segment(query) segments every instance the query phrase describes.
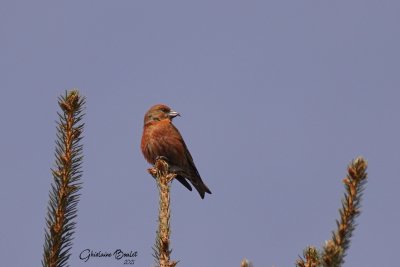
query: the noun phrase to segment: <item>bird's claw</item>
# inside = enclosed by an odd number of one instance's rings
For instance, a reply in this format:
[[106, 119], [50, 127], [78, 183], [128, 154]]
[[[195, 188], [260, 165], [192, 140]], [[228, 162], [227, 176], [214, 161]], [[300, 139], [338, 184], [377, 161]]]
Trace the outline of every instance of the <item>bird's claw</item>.
[[163, 156], [157, 156], [156, 158], [156, 162], [158, 160], [162, 160], [167, 161], [168, 160], [167, 157]]
[[148, 169], [149, 175], [150, 173], [153, 177], [154, 178], [156, 179], [157, 175], [157, 169], [155, 168], [150, 168]]

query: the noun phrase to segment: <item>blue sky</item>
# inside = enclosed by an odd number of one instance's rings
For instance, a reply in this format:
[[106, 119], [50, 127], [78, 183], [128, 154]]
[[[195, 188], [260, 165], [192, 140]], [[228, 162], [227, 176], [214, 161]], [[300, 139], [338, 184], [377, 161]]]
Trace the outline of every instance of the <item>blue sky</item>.
[[98, 251], [131, 250], [138, 251], [136, 266], [153, 266], [152, 249], [155, 237], [158, 198], [156, 185], [145, 169], [149, 168], [139, 149], [144, 114], [151, 105], [164, 102], [183, 115], [174, 121], [186, 142], [202, 177], [213, 193], [202, 201], [196, 192], [190, 192], [176, 182], [172, 186], [172, 258], [180, 261], [181, 266], [238, 266], [244, 257], [251, 259], [255, 266], [292, 266], [307, 245], [321, 246], [333, 230], [344, 190], [341, 182], [349, 162], [358, 155], [364, 155], [369, 162], [369, 181], [365, 192], [362, 211], [345, 266], [393, 266], [397, 261], [400, 219], [398, 165], [400, 161], [399, 147], [400, 81], [400, 4], [396, 1], [154, 1], [3, 1], [0, 10], [0, 120], [2, 124], [0, 155], [2, 184], [0, 191], [1, 228], [0, 233], [0, 254], [4, 266], [40, 265], [44, 240], [45, 218], [54, 157], [57, 111], [57, 97], [68, 89], [77, 88], [87, 97], [82, 196], [78, 208], [77, 227], [70, 262], [70, 266], [121, 266], [122, 262], [109, 259], [92, 259], [83, 263], [77, 256], [86, 248]]

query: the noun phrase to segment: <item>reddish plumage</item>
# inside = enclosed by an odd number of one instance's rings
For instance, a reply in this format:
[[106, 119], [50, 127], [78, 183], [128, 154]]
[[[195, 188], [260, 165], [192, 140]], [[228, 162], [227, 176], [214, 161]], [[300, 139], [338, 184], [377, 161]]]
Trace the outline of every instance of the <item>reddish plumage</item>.
[[202, 180], [183, 139], [177, 128], [172, 123], [172, 119], [180, 114], [163, 104], [159, 104], [150, 108], [145, 115], [144, 120], [144, 125], [143, 134], [141, 142], [141, 150], [146, 160], [153, 165], [158, 157], [164, 157], [170, 166], [170, 170], [177, 174], [176, 179], [182, 183], [187, 188], [191, 191], [193, 190], [187, 180], [196, 188], [202, 198], [204, 198], [206, 192], [207, 193], [211, 194], [211, 192]]

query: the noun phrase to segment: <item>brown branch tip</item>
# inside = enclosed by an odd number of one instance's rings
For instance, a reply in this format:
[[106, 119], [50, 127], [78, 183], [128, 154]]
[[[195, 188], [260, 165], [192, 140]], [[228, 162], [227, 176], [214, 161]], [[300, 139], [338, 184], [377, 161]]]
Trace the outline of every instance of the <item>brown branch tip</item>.
[[176, 266], [177, 262], [170, 260], [170, 256], [171, 252], [170, 247], [170, 216], [171, 212], [170, 207], [170, 182], [175, 178], [176, 174], [170, 172], [168, 163], [162, 159], [158, 159], [154, 165], [154, 167], [148, 170], [151, 175], [156, 178], [157, 183], [159, 191], [159, 223], [155, 248], [156, 255], [156, 259], [160, 267], [172, 267]]

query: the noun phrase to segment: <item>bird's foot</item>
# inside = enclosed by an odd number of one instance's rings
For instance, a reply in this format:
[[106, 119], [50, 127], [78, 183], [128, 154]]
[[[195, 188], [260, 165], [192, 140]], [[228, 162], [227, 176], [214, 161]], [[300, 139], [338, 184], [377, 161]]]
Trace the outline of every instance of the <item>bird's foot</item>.
[[154, 178], [156, 179], [157, 175], [157, 169], [155, 168], [150, 168], [148, 169], [149, 175], [150, 173], [153, 177]]
[[161, 160], [168, 161], [167, 157], [163, 156], [157, 156], [156, 158], [156, 162], [157, 160]]
[[156, 159], [154, 166], [158, 171], [164, 172], [168, 172], [169, 166], [167, 157], [163, 156], [157, 156]]

